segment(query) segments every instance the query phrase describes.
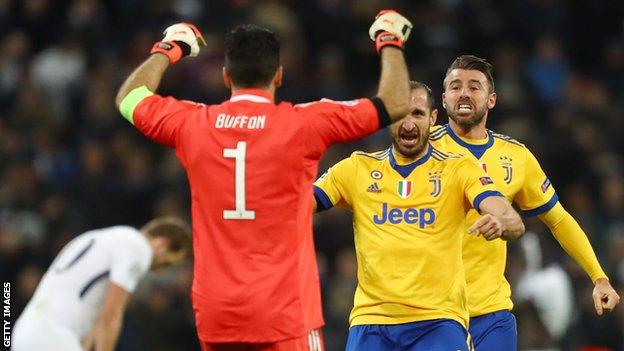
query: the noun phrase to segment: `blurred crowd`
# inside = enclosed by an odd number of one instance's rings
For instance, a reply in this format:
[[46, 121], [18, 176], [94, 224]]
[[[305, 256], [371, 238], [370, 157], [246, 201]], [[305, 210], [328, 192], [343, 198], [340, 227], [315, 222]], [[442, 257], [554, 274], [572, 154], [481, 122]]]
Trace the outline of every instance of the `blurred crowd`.
[[[397, 8], [415, 24], [406, 52], [411, 77], [432, 86], [438, 109], [445, 69], [457, 55], [468, 53], [485, 57], [494, 64], [498, 104], [490, 115], [490, 128], [522, 141], [535, 153], [558, 191], [561, 201], [586, 230], [601, 262], [620, 294], [624, 295], [624, 94], [624, 3], [619, 0], [436, 0], [414, 1], [368, 0], [0, 0], [0, 277], [12, 283], [12, 311], [15, 317], [30, 297], [47, 266], [65, 243], [84, 230], [119, 224], [139, 226], [157, 215], [176, 215], [189, 220], [189, 194], [187, 180], [173, 153], [141, 136], [113, 107], [114, 95], [123, 78], [148, 55], [149, 48], [167, 26], [181, 20], [198, 24], [209, 44], [197, 59], [187, 59], [168, 71], [159, 92], [205, 103], [217, 103], [230, 95], [221, 80], [224, 33], [236, 24], [250, 22], [273, 28], [281, 38], [285, 80], [277, 99], [304, 102], [326, 97], [339, 100], [375, 94], [379, 68], [378, 59], [366, 31], [379, 8]], [[507, 275], [513, 286], [521, 350], [624, 350], [624, 307], [598, 319], [591, 298], [592, 283], [578, 265], [569, 258], [538, 219], [527, 218], [528, 235], [521, 242], [510, 244]], [[148, 277], [137, 292], [128, 311], [118, 350], [197, 350], [190, 300], [191, 263], [183, 268]], [[315, 235], [322, 281], [326, 323], [325, 332], [328, 351], [343, 350], [356, 280], [350, 213], [336, 209], [315, 216]], [[355, 150], [377, 150], [387, 147], [389, 140], [384, 130], [364, 141], [332, 147], [322, 161], [320, 172]], [[447, 121], [443, 110], [439, 123]]]

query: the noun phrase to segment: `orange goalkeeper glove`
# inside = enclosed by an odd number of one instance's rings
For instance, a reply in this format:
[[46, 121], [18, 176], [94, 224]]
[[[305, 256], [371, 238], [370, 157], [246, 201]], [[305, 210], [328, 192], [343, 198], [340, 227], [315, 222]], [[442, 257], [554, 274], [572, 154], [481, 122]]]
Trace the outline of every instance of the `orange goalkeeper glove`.
[[413, 27], [411, 22], [394, 10], [382, 10], [377, 14], [376, 19], [371, 26], [369, 30], [369, 36], [376, 44], [376, 49], [379, 54], [382, 48], [389, 45], [397, 47], [402, 49], [410, 34], [412, 27]]
[[180, 60], [183, 57], [189, 56], [194, 57], [198, 55], [200, 50], [199, 45], [206, 46], [206, 44], [200, 32], [195, 25], [188, 23], [177, 23], [167, 28], [164, 32], [165, 36], [162, 41], [156, 42], [152, 48], [150, 53], [161, 53], [168, 56], [170, 65], [174, 64]]

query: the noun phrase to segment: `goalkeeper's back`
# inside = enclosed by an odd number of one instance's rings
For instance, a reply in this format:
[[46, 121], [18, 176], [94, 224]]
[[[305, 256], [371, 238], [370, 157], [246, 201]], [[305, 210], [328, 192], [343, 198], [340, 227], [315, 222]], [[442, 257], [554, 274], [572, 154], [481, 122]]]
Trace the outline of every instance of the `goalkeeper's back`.
[[187, 172], [191, 189], [195, 257], [193, 299], [200, 337], [215, 342], [236, 341], [262, 335], [264, 342], [297, 335], [323, 325], [311, 225], [312, 183], [317, 173], [318, 161], [327, 147], [335, 142], [351, 140], [374, 132], [380, 128], [379, 114], [373, 102], [368, 99], [340, 102], [326, 100], [299, 105], [284, 102], [276, 105], [267, 93], [257, 89], [245, 89], [235, 92], [230, 100], [218, 105], [202, 105], [164, 97], [139, 89], [130, 94], [143, 94], [129, 118], [141, 132], [156, 141], [175, 148], [177, 155]]
[[[179, 36], [175, 30], [165, 36], [166, 43], [131, 74], [119, 90], [116, 101], [123, 115], [140, 131], [153, 140], [173, 148], [187, 172], [191, 189], [195, 262], [192, 296], [199, 337], [202, 343], [269, 343], [304, 337], [323, 325], [319, 285], [312, 234], [312, 183], [317, 173], [318, 162], [326, 148], [335, 143], [364, 137], [406, 115], [408, 90], [407, 71], [402, 51], [395, 48], [382, 50], [382, 70], [378, 97], [342, 102], [324, 100], [302, 105], [274, 102], [275, 89], [281, 85], [282, 68], [279, 64], [279, 44], [273, 32], [251, 25], [238, 26], [226, 36], [224, 81], [233, 94], [228, 101], [214, 105], [204, 105], [160, 96], [154, 93], [164, 72], [177, 56], [172, 56], [174, 46], [197, 48], [197, 34], [191, 35], [191, 28], [181, 24]], [[390, 35], [377, 35], [377, 48], [402, 45], [411, 24], [399, 14], [380, 14], [399, 19], [396, 29], [380, 17], [371, 28], [375, 34], [388, 30], [398, 33], [389, 41]]]

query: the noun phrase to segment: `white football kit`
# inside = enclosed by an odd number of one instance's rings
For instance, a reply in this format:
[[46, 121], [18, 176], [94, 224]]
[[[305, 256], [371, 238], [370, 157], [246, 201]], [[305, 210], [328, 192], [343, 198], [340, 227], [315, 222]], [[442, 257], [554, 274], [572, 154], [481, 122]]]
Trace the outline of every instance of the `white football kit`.
[[136, 229], [126, 226], [117, 226], [89, 231], [78, 236], [66, 245], [52, 263], [39, 284], [33, 296], [16, 322], [12, 338], [12, 351], [36, 350], [47, 351], [82, 351], [80, 343], [82, 338], [91, 328], [100, 311], [110, 281], [132, 294], [138, 283], [150, 268], [153, 254], [147, 239]]

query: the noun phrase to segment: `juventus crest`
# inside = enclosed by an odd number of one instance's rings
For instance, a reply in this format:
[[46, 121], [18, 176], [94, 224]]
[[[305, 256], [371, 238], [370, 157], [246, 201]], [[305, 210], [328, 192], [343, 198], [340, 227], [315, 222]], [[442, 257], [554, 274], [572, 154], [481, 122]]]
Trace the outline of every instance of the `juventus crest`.
[[506, 184], [510, 184], [512, 180], [513, 176], [512, 160], [510, 157], [506, 156], [502, 156], [500, 157], [499, 157], [502, 163], [502, 167], [505, 171], [505, 175], [504, 179], [503, 179]]
[[436, 197], [440, 195], [441, 191], [441, 171], [437, 171], [439, 172], [430, 172], [429, 175], [429, 182], [432, 183], [432, 190], [430, 194], [434, 197]]

